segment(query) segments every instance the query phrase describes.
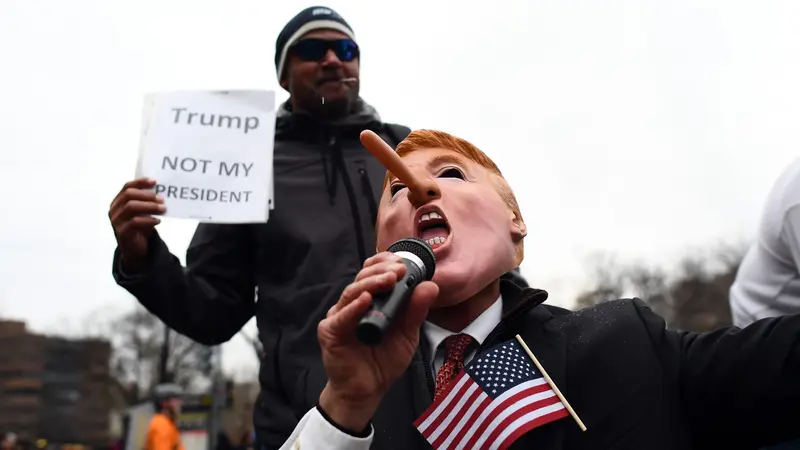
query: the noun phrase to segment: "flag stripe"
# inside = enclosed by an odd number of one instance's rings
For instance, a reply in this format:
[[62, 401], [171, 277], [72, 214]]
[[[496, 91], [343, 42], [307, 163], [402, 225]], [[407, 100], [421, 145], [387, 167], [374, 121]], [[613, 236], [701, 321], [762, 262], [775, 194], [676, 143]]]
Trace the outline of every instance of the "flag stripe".
[[[491, 402], [491, 398], [483, 392], [477, 384], [473, 382], [474, 391], [463, 405], [460, 402], [455, 413], [450, 413], [446, 422], [449, 426], [446, 433], [441, 433], [436, 437], [431, 437], [433, 440], [432, 445], [438, 449], [445, 449], [449, 443], [457, 434], [464, 425], [465, 421], [469, 420], [470, 416], [483, 400], [487, 399]], [[455, 423], [455, 426], [449, 425]], [[461, 416], [461, 420], [457, 419]], [[462, 412], [465, 408], [467, 410]]]
[[[513, 442], [517, 440], [522, 435], [535, 428], [555, 420], [569, 416], [569, 413], [562, 403], [552, 404], [553, 411], [532, 419], [527, 416], [522, 417], [516, 422], [520, 422], [515, 429], [506, 436], [499, 447], [495, 447], [499, 450], [507, 450]], [[534, 417], [532, 413], [530, 417]]]
[[442, 401], [438, 413], [428, 418], [428, 426], [425, 432], [428, 435], [434, 435], [439, 428], [442, 422], [446, 420], [456, 405], [456, 399], [462, 398], [468, 391], [474, 387], [479, 389], [479, 386], [470, 377], [465, 376], [464, 382], [457, 384], [454, 389], [448, 391], [448, 392], [444, 398], [449, 398], [454, 401]]
[[457, 405], [457, 399], [463, 399], [465, 395], [473, 389], [478, 387], [476, 383], [471, 378], [467, 377], [464, 383], [461, 383], [458, 388], [451, 391], [449, 393], [453, 401], [449, 402], [444, 402], [441, 404], [442, 408], [436, 416], [428, 419], [431, 421], [426, 433], [434, 439], [441, 427], [442, 423], [446, 421], [448, 417]]
[[[443, 397], [436, 402], [419, 418], [414, 423], [421, 433], [426, 434], [426, 430], [441, 422], [442, 416], [447, 414], [452, 408], [451, 403], [462, 395], [465, 385], [475, 382], [463, 370], [457, 378], [453, 381]], [[500, 396], [494, 402], [500, 402], [530, 387], [537, 386], [544, 386], [547, 388], [546, 382], [542, 377], [519, 385]]]
[[[496, 442], [501, 442], [503, 433], [508, 432], [509, 427], [517, 421], [521, 417], [526, 417], [533, 413], [546, 414], [554, 404], [563, 407], [559, 401], [558, 397], [554, 395], [553, 391], [549, 391], [549, 396], [545, 398], [540, 398], [533, 402], [526, 404], [515, 404], [503, 411], [495, 421], [484, 431], [485, 442], [489, 443]], [[539, 417], [535, 414], [532, 418]], [[480, 443], [475, 447], [481, 447]]]
[[429, 407], [413, 424], [422, 432], [426, 430], [436, 418], [436, 417], [442, 410], [446, 408], [445, 401], [453, 391], [459, 389], [465, 383], [472, 380], [463, 370], [451, 384], [446, 393], [440, 400]]
[[[489, 403], [481, 412], [479, 416], [472, 423], [468, 432], [468, 436], [475, 432], [492, 412], [496, 407], [508, 398], [512, 397], [519, 392], [523, 392], [528, 388], [546, 385], [546, 381], [542, 379], [537, 379], [519, 385], [513, 388]], [[450, 395], [443, 397], [443, 401], [450, 401], [451, 399]], [[427, 436], [423, 431], [423, 435]]]
[[484, 442], [488, 440], [491, 433], [509, 416], [518, 410], [528, 405], [553, 397], [557, 398], [552, 390], [548, 390], [521, 399], [515, 402], [507, 401], [495, 408], [490, 417], [488, 425], [485, 425], [483, 434], [472, 438], [478, 440], [469, 447], [474, 447], [478, 448], [482, 447]]
[[486, 395], [478, 402], [476, 402], [476, 410], [472, 413], [468, 415], [467, 420], [462, 420], [462, 423], [459, 424], [459, 428], [457, 428], [443, 445], [440, 450], [445, 450], [451, 445], [453, 445], [455, 449], [460, 449], [464, 447], [460, 444], [463, 442], [463, 438], [471, 432], [475, 427], [474, 421], [471, 419], [485, 410], [491, 403], [491, 397]]
[[[448, 409], [439, 416], [442, 420], [433, 430], [429, 438], [433, 442], [438, 442], [442, 434], [450, 432], [451, 424], [473, 400], [479, 394], [486, 395], [475, 382], [470, 379], [470, 382], [454, 396], [454, 401], [449, 402]], [[438, 447], [437, 443], [434, 447]]]

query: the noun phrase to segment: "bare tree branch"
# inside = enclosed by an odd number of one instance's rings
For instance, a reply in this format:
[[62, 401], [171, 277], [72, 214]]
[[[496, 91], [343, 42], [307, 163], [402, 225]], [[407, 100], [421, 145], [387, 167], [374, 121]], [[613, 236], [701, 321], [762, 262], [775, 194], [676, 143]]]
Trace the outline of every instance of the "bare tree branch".
[[[111, 320], [108, 337], [114, 349], [111, 366], [114, 376], [123, 384], [135, 384], [138, 392], [146, 395], [159, 380], [159, 360], [163, 346], [164, 324], [156, 317], [140, 306]], [[207, 377], [203, 365], [207, 363], [199, 355], [204, 352], [205, 347], [176, 332], [171, 332], [170, 337], [170, 350], [167, 362], [168, 371], [177, 383], [189, 388], [199, 381], [203, 382]]]
[[589, 289], [579, 295], [576, 302], [579, 307], [590, 306], [628, 293], [643, 300], [657, 313], [663, 316], [670, 327], [684, 330], [701, 331], [714, 329], [731, 323], [728, 293], [746, 248], [742, 245], [719, 245], [708, 250], [692, 250], [678, 263], [671, 278], [663, 268], [651, 267], [641, 263], [619, 264], [613, 256], [605, 255], [591, 257]]

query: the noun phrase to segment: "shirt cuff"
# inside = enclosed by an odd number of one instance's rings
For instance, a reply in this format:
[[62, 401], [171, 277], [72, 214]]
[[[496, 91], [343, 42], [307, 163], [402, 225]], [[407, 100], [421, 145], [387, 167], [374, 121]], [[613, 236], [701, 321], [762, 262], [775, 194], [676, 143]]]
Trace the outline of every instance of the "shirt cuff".
[[280, 449], [283, 450], [369, 450], [373, 438], [374, 432], [370, 424], [368, 437], [357, 437], [342, 431], [325, 419], [317, 408], [312, 408], [300, 421], [290, 437]]

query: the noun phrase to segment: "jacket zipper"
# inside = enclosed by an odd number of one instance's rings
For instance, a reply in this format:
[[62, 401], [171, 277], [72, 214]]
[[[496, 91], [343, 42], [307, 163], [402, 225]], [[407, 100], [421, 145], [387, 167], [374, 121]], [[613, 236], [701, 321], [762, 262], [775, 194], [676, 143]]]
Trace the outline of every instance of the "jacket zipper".
[[362, 161], [357, 161], [358, 169], [362, 187], [362, 192], [366, 198], [368, 204], [370, 208], [370, 214], [371, 212], [373, 227], [377, 220], [377, 205], [364, 162]]
[[367, 258], [364, 241], [362, 224], [353, 185], [348, 173], [341, 150], [338, 146], [336, 140], [336, 136], [332, 134], [329, 139], [329, 147], [334, 154], [335, 164], [339, 164], [351, 209], [357, 241], [357, 246], [360, 258], [359, 263], [363, 263]]

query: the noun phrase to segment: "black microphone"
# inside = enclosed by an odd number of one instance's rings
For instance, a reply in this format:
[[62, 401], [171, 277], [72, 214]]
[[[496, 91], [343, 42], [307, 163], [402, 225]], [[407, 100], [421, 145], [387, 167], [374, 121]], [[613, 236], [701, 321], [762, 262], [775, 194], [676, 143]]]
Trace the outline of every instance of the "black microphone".
[[432, 279], [435, 271], [435, 256], [430, 246], [423, 240], [416, 238], [408, 238], [400, 240], [389, 246], [388, 251], [400, 256], [406, 268], [406, 274], [396, 284], [391, 291], [374, 294], [371, 308], [360, 321], [356, 331], [356, 335], [359, 341], [366, 345], [373, 346], [379, 345], [384, 334], [394, 319], [395, 315], [410, 298], [417, 285], [423, 281], [428, 281]]

